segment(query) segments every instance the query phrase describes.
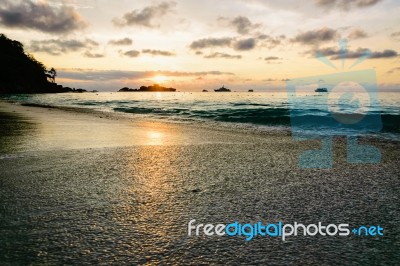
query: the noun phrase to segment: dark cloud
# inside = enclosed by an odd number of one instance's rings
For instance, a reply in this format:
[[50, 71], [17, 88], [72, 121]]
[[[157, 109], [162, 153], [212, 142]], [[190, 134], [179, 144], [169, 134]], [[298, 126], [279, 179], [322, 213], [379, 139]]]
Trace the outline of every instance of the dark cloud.
[[273, 38], [267, 39], [267, 47], [271, 49], [272, 48], [276, 47], [276, 46], [280, 45], [285, 38], [276, 37], [278, 38]]
[[390, 74], [397, 72], [400, 72], [400, 67], [395, 67], [397, 68], [393, 68], [386, 73]]
[[319, 29], [317, 30], [313, 30], [301, 33], [296, 36], [292, 39], [292, 42], [295, 42], [308, 45], [315, 45], [322, 42], [326, 42], [335, 40], [340, 37], [336, 30], [329, 28], [324, 27], [324, 28]]
[[157, 55], [164, 56], [175, 56], [175, 53], [167, 51], [157, 50], [144, 49], [143, 51], [142, 49], [142, 53], [150, 54], [154, 56], [159, 56]]
[[235, 74], [228, 72], [214, 71], [192, 72], [184, 72], [162, 71], [133, 71], [111, 70], [100, 70], [78, 69], [59, 69], [58, 74], [59, 78], [78, 80], [85, 81], [99, 81], [110, 80], [133, 79], [143, 79], [150, 78], [155, 76], [160, 75], [171, 77], [192, 77], [211, 75], [215, 76], [224, 75], [228, 75], [232, 76]]
[[84, 49], [90, 50], [100, 45], [98, 43], [90, 39], [83, 40], [65, 39], [48, 39], [46, 40], [41, 40], [39, 41], [35, 40], [30, 43], [29, 50], [32, 52], [42, 52], [47, 53], [53, 55], [59, 55], [71, 52], [75, 52]]
[[130, 50], [128, 51], [120, 51], [120, 54], [124, 56], [133, 57], [131, 58], [135, 57], [138, 57], [140, 54], [140, 52], [135, 50]]
[[190, 48], [193, 49], [202, 49], [212, 47], [229, 47], [231, 44], [233, 39], [228, 37], [225, 37], [221, 38], [205, 38], [194, 41], [190, 44]]
[[349, 10], [351, 8], [363, 8], [367, 7], [372, 6], [382, 1], [383, 0], [316, 0], [316, 4], [319, 6], [329, 8], [337, 8], [345, 10]]
[[85, 51], [85, 53], [83, 55], [88, 58], [103, 58], [104, 56], [104, 54], [97, 53], [93, 53], [90, 51]]
[[364, 31], [360, 29], [354, 29], [353, 32], [352, 30], [348, 36], [349, 39], [360, 39], [368, 37], [368, 34]]
[[253, 38], [250, 38], [246, 39], [240, 40], [234, 43], [234, 49], [240, 51], [245, 51], [254, 49], [256, 45], [256, 40]]
[[132, 39], [128, 38], [125, 38], [116, 40], [111, 40], [110, 39], [109, 44], [117, 46], [132, 45], [133, 42]]
[[237, 16], [236, 18], [230, 19], [223, 17], [219, 18], [219, 20], [227, 20], [229, 23], [229, 25], [233, 26], [239, 34], [243, 34], [241, 35], [247, 34], [253, 30], [258, 28], [262, 25], [260, 24], [256, 24], [251, 22], [247, 17], [241, 16]]
[[260, 44], [258, 45], [271, 49], [281, 44], [286, 38], [286, 36], [285, 35], [275, 36], [275, 37], [264, 34], [260, 34], [256, 37]]
[[33, 29], [49, 33], [69, 33], [73, 31], [81, 29], [87, 26], [87, 24], [75, 10], [74, 8], [66, 5], [59, 6], [51, 5], [46, 1], [34, 1], [30, 0], [24, 1], [17, 1], [3, 0], [0, 4], [0, 24], [10, 27]]
[[268, 56], [270, 57], [265, 57], [264, 60], [266, 61], [277, 60], [281, 59], [281, 58], [274, 56]]
[[224, 53], [216, 52], [211, 54], [210, 54], [206, 56], [203, 57], [209, 59], [213, 58], [217, 58], [234, 59], [240, 59], [243, 57], [240, 55], [232, 55]]
[[236, 27], [238, 33], [241, 34], [248, 34], [251, 29], [254, 28], [253, 25], [250, 20], [246, 17], [242, 16], [238, 16], [232, 20], [231, 24]]
[[[390, 58], [398, 56], [397, 52], [393, 50], [387, 49], [383, 51], [370, 51], [369, 49], [363, 48], [357, 48], [359, 49], [353, 51], [351, 50], [347, 50], [346, 53], [346, 58], [353, 59], [358, 58], [365, 55], [366, 53], [370, 54], [369, 58], [373, 59]], [[324, 55], [330, 57], [331, 60], [334, 60], [341, 59], [341, 53], [339, 49], [335, 48], [322, 48], [324, 49], [320, 49], [317, 51]], [[313, 50], [309, 52], [314, 56], [315, 56], [317, 52], [316, 50]]]
[[113, 21], [114, 25], [119, 26], [142, 26], [151, 28], [160, 26], [153, 24], [153, 20], [159, 18], [163, 16], [172, 10], [172, 8], [177, 4], [174, 2], [161, 2], [161, 3], [148, 6], [140, 10], [137, 9], [123, 15], [122, 19], [118, 18], [114, 18]]
[[330, 47], [325, 47], [327, 48], [318, 49], [314, 49], [308, 52], [310, 55], [315, 56], [318, 54], [321, 54], [328, 57], [331, 56], [336, 56], [341, 54], [339, 49]]
[[[262, 60], [266, 61], [267, 64], [281, 64], [283, 63], [279, 60], [283, 59], [275, 56], [268, 56], [270, 57], [266, 57]], [[260, 59], [262, 59], [261, 57]]]
[[200, 51], [196, 51], [195, 55], [196, 54], [197, 55], [202, 55], [204, 53]]
[[377, 51], [373, 52], [370, 58], [376, 59], [374, 58], [390, 58], [398, 56], [398, 53], [396, 51], [389, 49], [387, 49], [381, 52]]
[[[273, 48], [282, 43], [282, 41], [286, 38], [285, 35], [282, 35], [274, 37], [265, 34], [259, 33], [252, 37], [244, 39], [239, 39], [231, 37], [211, 38], [205, 38], [194, 41], [190, 45], [190, 49], [194, 50], [218, 47], [224, 47], [231, 48], [237, 51], [248, 51], [253, 49], [257, 47], [264, 47]], [[196, 54], [200, 54], [200, 51], [196, 51]]]

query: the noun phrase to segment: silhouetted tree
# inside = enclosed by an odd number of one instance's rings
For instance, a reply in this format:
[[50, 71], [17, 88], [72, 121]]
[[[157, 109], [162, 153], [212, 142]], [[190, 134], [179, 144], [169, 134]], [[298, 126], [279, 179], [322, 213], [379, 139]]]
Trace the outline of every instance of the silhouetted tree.
[[53, 68], [49, 69], [51, 70], [46, 71], [46, 75], [50, 80], [53, 83], [55, 83], [55, 78], [57, 75], [57, 73], [55, 69]]
[[24, 52], [24, 47], [20, 42], [7, 38], [4, 34], [0, 34], [0, 93], [30, 93], [53, 92], [64, 92], [68, 90], [60, 85], [55, 84], [55, 78], [57, 74], [54, 68], [47, 70], [43, 64], [35, 59], [32, 55]]

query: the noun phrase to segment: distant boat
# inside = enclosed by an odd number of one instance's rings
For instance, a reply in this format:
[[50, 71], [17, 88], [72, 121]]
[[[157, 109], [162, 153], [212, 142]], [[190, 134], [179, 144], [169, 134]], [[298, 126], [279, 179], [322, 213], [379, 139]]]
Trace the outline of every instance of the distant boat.
[[249, 89], [248, 92], [254, 92], [254, 90], [253, 89]]
[[223, 85], [221, 88], [213, 90], [216, 92], [229, 92], [232, 90], [225, 88]]
[[208, 92], [208, 90], [204, 90], [206, 89], [202, 90], [202, 92]]
[[314, 91], [317, 92], [328, 92], [328, 89], [326, 88], [318, 88]]

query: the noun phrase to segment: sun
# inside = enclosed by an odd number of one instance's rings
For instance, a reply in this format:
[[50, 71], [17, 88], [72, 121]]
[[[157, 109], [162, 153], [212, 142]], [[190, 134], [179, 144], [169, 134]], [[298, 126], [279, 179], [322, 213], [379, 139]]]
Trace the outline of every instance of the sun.
[[165, 76], [159, 75], [157, 76], [156, 76], [152, 79], [157, 83], [162, 83], [166, 81], [167, 79], [167, 77]]

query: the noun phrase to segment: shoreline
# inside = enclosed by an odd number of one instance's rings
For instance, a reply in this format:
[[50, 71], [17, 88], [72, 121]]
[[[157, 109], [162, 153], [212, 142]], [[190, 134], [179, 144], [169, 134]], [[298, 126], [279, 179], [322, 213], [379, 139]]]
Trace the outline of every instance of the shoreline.
[[174, 125], [181, 124], [208, 129], [226, 131], [236, 130], [236, 131], [244, 133], [253, 133], [261, 135], [266, 134], [266, 135], [273, 134], [280, 134], [291, 135], [290, 128], [286, 126], [270, 125], [259, 125], [234, 122], [217, 121], [209, 120], [192, 120], [188, 119], [184, 120], [172, 120], [154, 117], [143, 116], [140, 114], [133, 114], [129, 113], [112, 111], [112, 112], [79, 107], [69, 107], [45, 105], [33, 103], [23, 103], [16, 101], [3, 101], [7, 103], [15, 103], [21, 106], [43, 108], [47, 108], [70, 112], [77, 113], [82, 113], [96, 115], [112, 119], [124, 119], [127, 121], [133, 121], [135, 120], [169, 124]]
[[[27, 130], [23, 132], [26, 136], [23, 144], [19, 144], [19, 151], [36, 150], [97, 148], [112, 147], [126, 147], [140, 145], [183, 145], [225, 143], [236, 144], [257, 143], [261, 144], [276, 141], [290, 143], [294, 148], [315, 149], [320, 146], [320, 139], [315, 139], [308, 141], [296, 141], [292, 136], [290, 129], [275, 127], [262, 127], [224, 122], [206, 121], [202, 122], [190, 121], [175, 121], [146, 117], [124, 113], [112, 112], [74, 107], [62, 107], [33, 104], [22, 104], [18, 101], [0, 100], [0, 111], [22, 117], [23, 121], [29, 124], [31, 131]], [[398, 146], [400, 141], [393, 138], [366, 135], [359, 138], [359, 143], [388, 146]], [[343, 150], [346, 142], [346, 137], [336, 135], [333, 139]]]
[[205, 123], [198, 124], [191, 122], [186, 123], [182, 122], [166, 121], [159, 119], [149, 119], [121, 113], [111, 113], [81, 108], [72, 108], [24, 105], [17, 102], [0, 101], [0, 112], [12, 114], [32, 125], [24, 131], [27, 142], [42, 143], [29, 149], [47, 150], [52, 149], [71, 149], [113, 147], [122, 147], [148, 145], [181, 145], [227, 143], [250, 143], [265, 142], [265, 136], [271, 136], [275, 138], [281, 138], [284, 134], [285, 138], [290, 138], [289, 132], [276, 130], [261, 132], [246, 128], [238, 128], [234, 131], [229, 127], [222, 126], [217, 128]]
[[[234, 133], [245, 134], [245, 135], [249, 134], [259, 136], [287, 136], [292, 137], [291, 127], [274, 125], [261, 125], [233, 122], [214, 121], [212, 120], [173, 120], [161, 118], [145, 116], [139, 114], [135, 114], [120, 112], [114, 112], [104, 111], [80, 107], [53, 106], [33, 103], [22, 103], [18, 101], [2, 99], [4, 100], [0, 100], [0, 109], [3, 102], [9, 109], [10, 105], [18, 109], [16, 111], [11, 108], [11, 112], [23, 110], [17, 106], [26, 107], [30, 110], [41, 109], [57, 110], [63, 112], [79, 115], [84, 115], [95, 116], [103, 119], [114, 120], [137, 123], [137, 122], [144, 123], [164, 124], [165, 125], [190, 127], [194, 129], [209, 130], [230, 134]], [[378, 134], [364, 134], [359, 137], [362, 141], [383, 142], [396, 143], [400, 142], [400, 136], [394, 133], [385, 132], [381, 132]], [[339, 135], [337, 136], [332, 136], [336, 139], [343, 139], [347, 137]]]

